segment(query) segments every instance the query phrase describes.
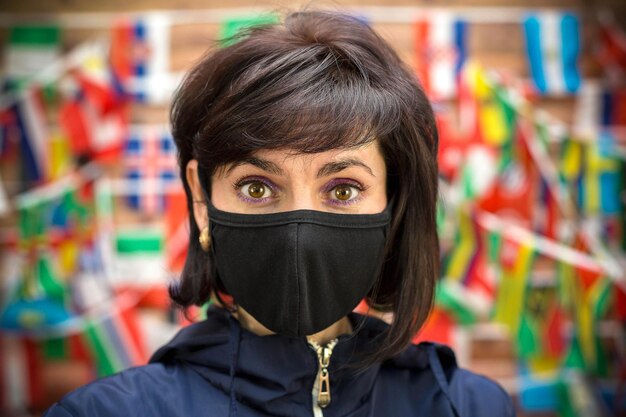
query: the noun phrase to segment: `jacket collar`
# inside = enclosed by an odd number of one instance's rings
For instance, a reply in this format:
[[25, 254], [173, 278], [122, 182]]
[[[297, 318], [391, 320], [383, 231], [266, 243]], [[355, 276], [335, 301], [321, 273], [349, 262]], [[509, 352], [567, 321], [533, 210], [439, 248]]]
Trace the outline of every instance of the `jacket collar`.
[[[213, 385], [231, 397], [231, 408], [238, 406], [234, 403], [241, 403], [267, 414], [281, 416], [298, 416], [297, 409], [305, 411], [307, 416], [312, 408], [312, 390], [318, 368], [317, 356], [304, 337], [295, 338], [276, 335], [258, 336], [242, 328], [227, 310], [211, 306], [207, 311], [207, 319], [184, 328], [167, 344], [162, 347], [151, 357], [150, 362], [183, 362]], [[331, 405], [334, 415], [347, 415], [365, 404], [381, 368], [379, 363], [358, 371], [352, 366], [360, 358], [358, 354], [373, 346], [388, 325], [377, 319], [353, 313], [349, 317], [355, 330], [353, 334], [340, 336], [332, 355], [329, 368], [331, 377]], [[423, 368], [429, 366], [428, 354], [424, 350], [413, 349], [391, 360], [394, 365], [404, 368]]]

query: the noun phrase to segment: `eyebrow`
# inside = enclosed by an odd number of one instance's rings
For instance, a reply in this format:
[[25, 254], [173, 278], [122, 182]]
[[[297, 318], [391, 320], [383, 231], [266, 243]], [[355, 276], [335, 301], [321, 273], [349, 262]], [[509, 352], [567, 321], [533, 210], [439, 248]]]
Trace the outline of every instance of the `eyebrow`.
[[[363, 168], [371, 175], [375, 177], [370, 167], [361, 160], [353, 158], [346, 158], [338, 161], [329, 162], [321, 167], [318, 171], [316, 176], [319, 178], [337, 173], [351, 167], [359, 167]], [[228, 174], [237, 167], [242, 165], [249, 164], [257, 167], [267, 172], [280, 176], [284, 175], [284, 170], [279, 166], [273, 162], [268, 160], [253, 157], [249, 157], [232, 164], [226, 172]]]
[[266, 160], [253, 157], [250, 157], [237, 162], [231, 165], [226, 172], [228, 174], [237, 167], [245, 164], [249, 164], [257, 167], [267, 172], [277, 175], [284, 175], [283, 169], [273, 162]]
[[362, 161], [358, 159], [352, 158], [346, 158], [338, 161], [330, 162], [326, 164], [320, 168], [317, 174], [317, 178], [319, 178], [337, 173], [351, 167], [361, 167], [365, 169], [369, 174], [375, 177], [370, 167]]

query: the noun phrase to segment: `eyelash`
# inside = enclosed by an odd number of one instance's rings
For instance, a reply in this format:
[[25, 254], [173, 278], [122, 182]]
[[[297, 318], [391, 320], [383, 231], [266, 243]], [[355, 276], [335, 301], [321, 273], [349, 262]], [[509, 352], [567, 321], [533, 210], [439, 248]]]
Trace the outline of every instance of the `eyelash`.
[[359, 201], [363, 198], [363, 192], [367, 190], [368, 187], [365, 187], [361, 184], [356, 181], [348, 179], [334, 179], [327, 184], [324, 188], [324, 193], [327, 194], [331, 192], [335, 188], [341, 185], [345, 185], [356, 188], [358, 190], [358, 194], [355, 198], [348, 200], [344, 201], [335, 199], [328, 199], [329, 204], [337, 206], [347, 206], [355, 203]]
[[[253, 176], [244, 176], [234, 181], [233, 186], [239, 198], [246, 202], [254, 204], [262, 204], [275, 197], [266, 197], [258, 199], [254, 199], [242, 194], [241, 187], [256, 182], [258, 182], [269, 188], [272, 193], [275, 193], [281, 189], [265, 178]], [[323, 193], [327, 194], [339, 185], [347, 185], [357, 189], [359, 193], [356, 198], [344, 201], [328, 198], [327, 202], [332, 205], [339, 206], [347, 206], [356, 203], [362, 199], [362, 193], [366, 191], [369, 187], [366, 187], [356, 181], [348, 179], [334, 179], [324, 186]]]
[[266, 179], [262, 177], [250, 176], [243, 176], [233, 183], [233, 187], [236, 191], [239, 198], [248, 203], [257, 204], [264, 203], [273, 198], [274, 197], [265, 197], [258, 199], [251, 198], [245, 195], [241, 191], [241, 187], [253, 183], [258, 182], [269, 188], [272, 193], [276, 193], [279, 188], [275, 185]]

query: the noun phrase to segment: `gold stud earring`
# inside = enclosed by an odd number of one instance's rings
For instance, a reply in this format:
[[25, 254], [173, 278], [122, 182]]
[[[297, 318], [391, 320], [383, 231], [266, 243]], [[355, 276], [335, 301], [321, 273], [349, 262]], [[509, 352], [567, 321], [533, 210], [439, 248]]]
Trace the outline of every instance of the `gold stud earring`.
[[209, 227], [207, 226], [202, 229], [202, 230], [199, 237], [199, 242], [204, 252], [209, 252], [210, 244], [211, 244], [211, 240], [209, 232]]

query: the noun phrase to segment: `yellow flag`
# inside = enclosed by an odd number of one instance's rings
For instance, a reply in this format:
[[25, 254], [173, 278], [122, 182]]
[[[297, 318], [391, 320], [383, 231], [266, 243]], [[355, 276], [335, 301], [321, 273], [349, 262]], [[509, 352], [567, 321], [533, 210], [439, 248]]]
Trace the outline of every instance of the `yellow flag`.
[[77, 242], [71, 240], [67, 240], [60, 245], [58, 250], [59, 258], [59, 267], [61, 276], [65, 277], [71, 275], [76, 272], [78, 264], [79, 250]]
[[562, 175], [566, 180], [571, 181], [575, 180], [580, 173], [582, 165], [582, 144], [574, 140], [568, 139], [563, 143], [560, 164], [560, 170]]
[[68, 173], [72, 165], [72, 159], [68, 139], [57, 132], [52, 135], [50, 141], [50, 173], [51, 179], [56, 179]]
[[499, 285], [495, 315], [495, 321], [500, 322], [508, 326], [512, 335], [518, 334], [521, 319], [525, 301], [527, 281], [533, 263], [534, 255], [534, 248], [531, 246], [532, 242], [526, 242], [525, 244], [521, 244], [518, 249], [516, 258], [512, 266], [508, 268], [503, 268], [502, 275]]
[[480, 128], [486, 143], [492, 146], [500, 146], [505, 143], [509, 135], [509, 129], [503, 109], [496, 97], [495, 91], [486, 74], [482, 68], [475, 64], [470, 70], [473, 82], [474, 92], [479, 101], [479, 111], [478, 109]]

